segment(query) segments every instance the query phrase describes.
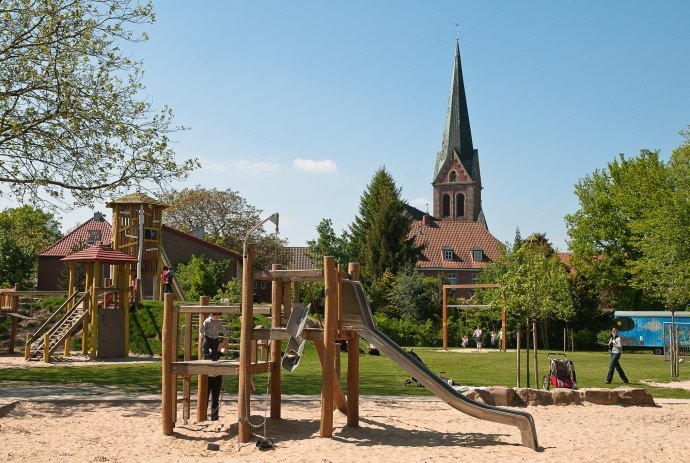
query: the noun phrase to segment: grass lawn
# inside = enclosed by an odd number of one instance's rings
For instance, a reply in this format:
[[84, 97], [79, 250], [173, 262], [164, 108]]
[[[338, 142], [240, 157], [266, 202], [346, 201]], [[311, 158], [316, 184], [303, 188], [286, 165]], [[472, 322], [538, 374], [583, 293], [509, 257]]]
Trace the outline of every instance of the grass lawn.
[[[0, 369], [0, 380], [48, 382], [63, 383], [76, 382], [115, 385], [130, 390], [159, 392], [161, 385], [161, 368], [159, 362], [145, 363], [45, 368], [13, 369]], [[444, 352], [434, 348], [416, 348], [415, 350], [433, 372], [442, 372], [460, 385], [489, 386], [496, 385], [515, 386], [516, 373], [515, 368], [516, 354], [512, 352], [505, 353], [488, 350], [483, 354], [464, 352]], [[408, 375], [388, 358], [365, 355], [360, 359], [361, 395], [431, 395], [425, 388], [403, 385]], [[670, 382], [670, 366], [662, 357], [648, 354], [624, 354], [621, 363], [633, 387], [646, 387], [655, 397], [690, 398], [690, 391], [677, 388], [655, 388], [641, 384], [639, 380], [651, 380], [657, 382]], [[313, 346], [308, 346], [297, 370], [291, 374], [283, 371], [283, 393], [288, 394], [320, 394], [321, 370]], [[615, 387], [621, 385], [617, 373], [611, 386], [604, 384], [610, 355], [605, 352], [576, 352], [568, 356], [575, 362], [578, 384], [581, 388], [596, 387]], [[223, 389], [228, 392], [237, 392], [237, 377], [225, 378]], [[548, 364], [546, 353], [540, 351], [539, 364], [539, 378], [546, 373]], [[266, 375], [260, 375], [253, 379], [259, 391], [266, 391]], [[347, 353], [342, 353], [342, 372], [343, 388], [347, 367]], [[690, 380], [690, 373], [682, 364], [680, 380]], [[521, 386], [526, 387], [524, 367], [525, 358], [523, 350], [523, 369]], [[532, 366], [530, 386], [534, 387], [534, 371]]]

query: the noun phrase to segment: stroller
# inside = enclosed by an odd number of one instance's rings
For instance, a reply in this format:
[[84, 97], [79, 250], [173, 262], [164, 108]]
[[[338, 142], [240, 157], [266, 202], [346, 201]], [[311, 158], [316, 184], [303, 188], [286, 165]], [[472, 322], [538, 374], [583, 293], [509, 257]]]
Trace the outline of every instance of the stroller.
[[[423, 387], [423, 386], [415, 377], [411, 376], [405, 380], [404, 383], [407, 386], [412, 385], [414, 382], [418, 387]], [[426, 366], [426, 365], [418, 355], [418, 354], [414, 352], [414, 349], [410, 349], [409, 351], [405, 349], [405, 352], [409, 354], [412, 357], [417, 360], [422, 364]]]
[[[552, 352], [548, 353], [549, 365], [549, 372], [543, 377], [542, 384], [542, 388], [548, 390], [550, 387], [561, 388], [577, 389], [576, 374], [574, 364], [565, 354], [559, 354]], [[558, 359], [554, 357], [558, 355], [562, 355], [564, 359]]]

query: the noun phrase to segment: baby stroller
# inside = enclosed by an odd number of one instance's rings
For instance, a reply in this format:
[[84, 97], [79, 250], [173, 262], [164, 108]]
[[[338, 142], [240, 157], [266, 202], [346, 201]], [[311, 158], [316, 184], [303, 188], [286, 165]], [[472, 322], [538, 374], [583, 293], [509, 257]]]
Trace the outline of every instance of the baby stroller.
[[[549, 365], [549, 372], [543, 377], [542, 384], [542, 388], [547, 390], [551, 387], [577, 389], [576, 376], [574, 364], [565, 354], [550, 353], [548, 353]], [[559, 355], [563, 355], [563, 359], [558, 359], [554, 357]]]
[[[420, 387], [424, 387], [423, 386], [415, 377], [411, 376], [405, 380], [404, 383], [407, 386], [412, 385], [413, 383]], [[417, 360], [424, 365], [426, 365], [418, 355], [419, 354], [415, 353], [413, 349], [410, 349], [409, 351], [405, 349], [405, 353], [406, 352], [412, 357]]]

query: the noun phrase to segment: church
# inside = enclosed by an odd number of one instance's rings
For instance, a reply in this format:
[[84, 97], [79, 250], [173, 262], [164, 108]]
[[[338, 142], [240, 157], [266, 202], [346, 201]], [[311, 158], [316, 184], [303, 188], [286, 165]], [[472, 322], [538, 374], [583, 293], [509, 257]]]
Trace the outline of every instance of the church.
[[456, 40], [453, 74], [441, 147], [436, 156], [432, 181], [433, 193], [433, 216], [411, 207], [407, 208], [415, 220], [411, 232], [417, 245], [425, 244], [423, 255], [417, 263], [418, 268], [424, 275], [445, 277], [449, 284], [460, 284], [477, 283], [480, 271], [500, 254], [502, 244], [489, 232], [481, 201], [482, 185], [478, 150], [474, 148], [464, 85], [459, 45]]

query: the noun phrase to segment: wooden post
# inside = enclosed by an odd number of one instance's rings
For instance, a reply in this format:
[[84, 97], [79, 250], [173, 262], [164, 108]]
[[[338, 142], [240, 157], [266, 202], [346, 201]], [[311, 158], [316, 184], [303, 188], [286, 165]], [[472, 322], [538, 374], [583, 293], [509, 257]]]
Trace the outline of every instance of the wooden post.
[[70, 323], [68, 326], [68, 333], [65, 339], [64, 344], [64, 356], [66, 357], [70, 355], [71, 351], [71, 343], [72, 339], [71, 334], [72, 325]]
[[27, 362], [31, 356], [31, 336], [28, 332], [26, 335], [25, 341], [24, 358]]
[[[359, 427], [359, 337], [357, 333], [353, 331], [352, 335], [348, 341], [348, 360], [347, 383], [347, 425], [354, 427]], [[350, 263], [348, 266], [348, 272], [353, 281], [359, 281], [360, 267], [358, 263]]]
[[292, 302], [291, 285], [289, 281], [287, 281], [282, 283], [283, 287], [282, 289], [283, 307], [283, 314], [280, 322], [284, 325], [287, 325], [289, 318], [291, 314], [291, 304]]
[[[88, 355], [88, 347], [90, 334], [89, 333], [89, 327], [92, 319], [91, 308], [91, 296], [87, 297], [84, 297], [83, 301], [84, 309], [87, 313], [83, 320], [82, 339], [82, 355]], [[88, 262], [84, 264], [85, 266], [85, 293], [91, 289], [93, 264]]]
[[15, 349], [17, 329], [17, 325], [18, 321], [16, 316], [10, 315], [11, 323], [11, 329], [9, 342], [8, 351], [9, 354], [13, 354]]
[[[129, 323], [130, 315], [129, 317], [130, 307], [130, 292], [125, 285], [123, 289], [121, 298], [122, 308], [124, 311], [124, 357], [128, 357], [130, 348], [129, 339], [130, 330]], [[121, 278], [118, 279], [123, 280], [125, 279], [125, 272], [123, 267]]]
[[324, 350], [324, 362], [322, 370], [321, 411], [320, 437], [332, 437], [333, 427], [333, 412], [335, 368], [335, 347], [337, 324], [337, 277], [335, 263], [335, 258], [331, 256], [324, 256], [325, 307], [324, 314], [325, 323], [323, 336]]
[[[192, 320], [193, 318], [191, 313], [185, 313], [184, 349], [184, 361], [191, 361], [192, 331]], [[186, 425], [190, 415], [191, 386], [190, 375], [185, 375], [183, 378], [183, 416], [184, 424]]]
[[49, 341], [50, 339], [48, 334], [43, 335], [43, 362], [45, 363], [49, 363], [50, 353], [50, 348]]
[[[178, 359], [179, 343], [179, 338], [178, 334], [179, 328], [179, 312], [172, 309], [172, 319], [171, 336], [172, 340], [171, 345], [171, 361], [175, 363]], [[171, 371], [172, 396], [173, 398], [171, 405], [173, 410], [171, 410], [173, 423], [177, 423], [178, 395], [178, 376]], [[174, 293], [171, 293], [171, 298], [174, 302]]]
[[173, 402], [172, 384], [173, 380], [172, 369], [172, 353], [173, 341], [172, 337], [173, 331], [173, 294], [166, 294], [164, 300], [164, 307], [162, 337], [162, 422], [164, 435], [172, 435], [174, 426], [172, 414]]
[[[197, 422], [201, 422], [207, 420], [208, 398], [208, 375], [197, 375]], [[203, 359], [203, 352], [202, 347], [203, 339], [199, 331], [198, 344], [198, 358], [199, 360]], [[199, 305], [206, 306], [209, 304], [209, 296], [200, 296], [199, 301]], [[199, 313], [199, 329], [200, 330], [203, 323], [208, 314], [206, 313]]]
[[525, 330], [526, 330], [525, 334], [526, 346], [526, 387], [530, 389], [530, 338], [529, 334], [530, 329], [529, 318], [527, 318]]
[[254, 245], [248, 244], [243, 259], [242, 302], [240, 346], [239, 372], [238, 385], [238, 439], [240, 443], [246, 443], [252, 436], [251, 427], [249, 421], [251, 414], [250, 406], [251, 392], [250, 383], [251, 379], [249, 372], [253, 325], [253, 279]]
[[443, 349], [447, 351], [448, 345], [447, 319], [447, 292], [446, 288], [442, 288], [442, 325], [443, 345]]
[[516, 351], [517, 354], [516, 359], [517, 368], [516, 369], [516, 387], [519, 388], [521, 387], [521, 324], [518, 323], [516, 332], [517, 336]]
[[[274, 419], [281, 419], [281, 348], [282, 342], [279, 340], [271, 340], [270, 355], [270, 359], [273, 364], [271, 372], [271, 403], [270, 416]], [[280, 328], [282, 323], [281, 314], [282, 286], [281, 282], [277, 280], [272, 280], [272, 287], [271, 326], [274, 329]], [[279, 270], [283, 267], [278, 264], [272, 264], [272, 270]]]
[[540, 387], [539, 375], [538, 360], [537, 327], [536, 322], [533, 322], [533, 328], [532, 326], [533, 334], [534, 358], [534, 362], [535, 366], [534, 369], [535, 385], [536, 389]]
[[91, 345], [90, 356], [91, 360], [95, 360], [97, 355], [98, 343], [98, 329], [99, 331], [98, 322], [98, 293], [100, 286], [100, 273], [101, 263], [96, 260], [93, 264], [93, 281], [91, 299]]
[[294, 300], [297, 303], [301, 303], [301, 282], [294, 282], [293, 286]]

